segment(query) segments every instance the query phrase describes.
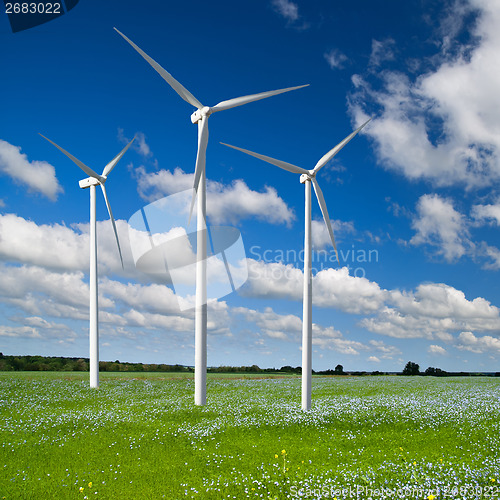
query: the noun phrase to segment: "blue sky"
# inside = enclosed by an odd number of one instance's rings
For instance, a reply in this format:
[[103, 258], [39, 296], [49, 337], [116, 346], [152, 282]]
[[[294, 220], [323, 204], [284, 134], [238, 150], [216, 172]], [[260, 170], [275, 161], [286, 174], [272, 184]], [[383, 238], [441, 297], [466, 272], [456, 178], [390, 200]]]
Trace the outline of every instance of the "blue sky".
[[238, 291], [209, 304], [208, 365], [301, 365], [302, 269], [299, 252], [303, 248], [304, 190], [297, 176], [218, 144], [223, 141], [307, 168], [369, 117], [373, 120], [318, 176], [334, 226], [341, 263], [334, 262], [317, 202], [313, 199], [313, 243], [329, 257], [312, 264], [316, 271], [313, 283], [313, 369], [322, 370], [341, 364], [348, 370], [401, 370], [408, 360], [448, 370], [500, 371], [500, 237], [500, 121], [500, 6], [493, 0], [355, 2], [264, 0], [235, 2], [147, 2], [81, 0], [73, 10], [58, 19], [29, 30], [12, 34], [6, 14], [0, 16], [2, 109], [0, 127], [0, 350], [5, 354], [88, 356], [88, 240], [89, 196], [76, 183], [86, 175], [37, 133], [41, 132], [99, 172], [136, 133], [137, 138], [106, 184], [123, 248], [125, 269], [121, 269], [109, 218], [100, 194], [97, 206], [99, 250], [101, 360], [194, 364], [194, 323], [192, 310], [180, 310], [171, 286], [153, 280], [135, 268], [127, 221], [141, 206], [191, 187], [196, 155], [197, 133], [189, 118], [192, 110], [112, 28], [116, 26], [188, 88], [202, 103], [211, 106], [233, 97], [304, 84], [309, 87], [219, 113], [211, 117], [207, 162], [209, 224], [229, 224], [240, 230], [247, 257], [248, 281]]

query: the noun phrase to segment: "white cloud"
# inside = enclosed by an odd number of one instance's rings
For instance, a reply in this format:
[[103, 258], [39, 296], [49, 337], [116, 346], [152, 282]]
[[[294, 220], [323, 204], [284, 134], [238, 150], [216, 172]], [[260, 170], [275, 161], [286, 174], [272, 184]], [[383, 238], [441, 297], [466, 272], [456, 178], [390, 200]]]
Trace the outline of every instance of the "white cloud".
[[[469, 5], [479, 13], [472, 31], [475, 46], [460, 46], [460, 50], [449, 51], [449, 40], [443, 40], [434, 68], [426, 73], [413, 77], [394, 71], [378, 71], [381, 87], [378, 83], [373, 85], [359, 75], [352, 77], [355, 89], [351, 97], [351, 112], [359, 123], [376, 108], [378, 115], [367, 130], [367, 134], [373, 138], [379, 159], [386, 167], [398, 171], [410, 179], [428, 179], [441, 186], [463, 185], [469, 188], [489, 185], [500, 178], [500, 126], [497, 115], [500, 107], [500, 95], [497, 90], [500, 86], [499, 52], [500, 40], [500, 4], [494, 1], [482, 0], [471, 0]], [[451, 16], [463, 15], [463, 10], [452, 10]]]
[[368, 361], [378, 363], [382, 362], [381, 361], [377, 356], [370, 356], [369, 358], [368, 356]]
[[346, 312], [356, 314], [369, 314], [379, 310], [386, 296], [386, 292], [380, 288], [378, 284], [363, 277], [355, 277], [350, 275], [347, 267], [343, 267], [339, 269], [330, 268], [321, 271], [316, 274], [313, 279], [313, 295], [315, 305], [322, 307], [334, 307]]
[[26, 338], [31, 339], [42, 338], [37, 328], [26, 326], [19, 327], [0, 325], [0, 337], [5, 337]]
[[[149, 146], [146, 141], [145, 133], [138, 131], [135, 135], [135, 139], [131, 147], [136, 151], [142, 156], [146, 158], [150, 158], [153, 154]], [[124, 144], [128, 144], [131, 139], [124, 136], [124, 132], [122, 128], [118, 128], [118, 140]]]
[[498, 320], [499, 316], [499, 309], [483, 298], [479, 297], [472, 300], [467, 300], [463, 291], [454, 288], [448, 285], [440, 283], [428, 283], [419, 285], [414, 293], [406, 293], [398, 291], [391, 292], [391, 302], [396, 305], [403, 314], [411, 314], [441, 319], [452, 318], [459, 320]]
[[[330, 246], [334, 252], [330, 237], [330, 236], [325, 223], [323, 219], [311, 221], [311, 233], [312, 245], [317, 249], [322, 249], [325, 247]], [[352, 234], [356, 232], [355, 231], [352, 221], [346, 222], [338, 220], [331, 220], [332, 227], [336, 244], [337, 244], [345, 233]], [[339, 253], [339, 258], [341, 259], [340, 251]]]
[[500, 269], [500, 249], [489, 245], [483, 242], [479, 246], [479, 252], [482, 257], [489, 259], [489, 262], [486, 262], [483, 266], [485, 269], [498, 270]]
[[30, 191], [39, 192], [53, 201], [57, 199], [59, 193], [63, 193], [63, 188], [59, 183], [55, 175], [55, 167], [44, 161], [29, 161], [26, 154], [21, 153], [21, 148], [0, 139], [0, 171], [12, 178], [15, 182], [27, 186]]
[[274, 224], [279, 224], [284, 223], [290, 226], [295, 217], [293, 212], [282, 199], [278, 196], [277, 192], [273, 187], [265, 186], [263, 192], [251, 191], [243, 180], [236, 180], [229, 186], [224, 186], [217, 183], [210, 183], [207, 198], [207, 213], [213, 222], [218, 223], [228, 222], [234, 224], [243, 219], [253, 217]]
[[[252, 217], [275, 224], [283, 223], [290, 225], [295, 218], [294, 213], [272, 187], [265, 186], [263, 191], [259, 192], [251, 190], [243, 180], [235, 180], [230, 186], [208, 180], [207, 185], [207, 215], [213, 223], [230, 223], [234, 224], [243, 219]], [[148, 174], [142, 166], [136, 170], [138, 185], [138, 192], [143, 199], [151, 202], [168, 195], [192, 189], [194, 175], [185, 173], [182, 169], [176, 168], [173, 173], [168, 170], [162, 170]], [[188, 212], [191, 200], [189, 199], [186, 206], [183, 210]]]
[[438, 345], [433, 344], [429, 346], [428, 351], [430, 354], [441, 355], [446, 355], [447, 353], [446, 349]]
[[481, 205], [473, 205], [471, 212], [471, 216], [479, 222], [491, 221], [492, 223], [496, 223], [496, 226], [500, 226], [500, 203], [495, 204]]
[[482, 297], [478, 297], [472, 300], [468, 300], [463, 292], [445, 284], [433, 283], [419, 285], [415, 292], [402, 292], [398, 290], [387, 292], [387, 304], [373, 317], [365, 318], [360, 321], [360, 325], [372, 332], [397, 338], [420, 338], [437, 339], [451, 343], [453, 338], [451, 333], [467, 330], [494, 332], [500, 334], [500, 310]]
[[377, 67], [381, 65], [384, 61], [391, 61], [395, 59], [394, 49], [395, 45], [395, 41], [390, 38], [381, 41], [374, 39], [372, 41], [372, 48], [370, 57], [369, 61], [369, 65], [373, 67]]
[[299, 19], [298, 8], [297, 4], [292, 2], [289, 0], [272, 0], [271, 4], [274, 10], [283, 17], [289, 22], [294, 22]]
[[471, 244], [465, 218], [462, 214], [455, 210], [451, 201], [435, 194], [433, 195], [424, 195], [420, 197], [417, 206], [418, 216], [412, 221], [412, 227], [416, 230], [416, 234], [411, 238], [410, 243], [414, 245], [421, 245], [425, 244], [437, 248], [437, 254], [442, 256], [449, 262], [456, 261], [470, 250]]
[[166, 286], [157, 284], [142, 285], [135, 283], [123, 283], [105, 278], [100, 281], [99, 290], [103, 293], [115, 299], [132, 308], [153, 313], [168, 314], [180, 314], [179, 306], [174, 292]]
[[344, 64], [347, 60], [347, 56], [337, 49], [332, 49], [324, 54], [324, 57], [328, 64], [331, 69], [343, 69]]
[[273, 311], [269, 306], [262, 312], [242, 307], [232, 308], [232, 314], [242, 315], [247, 322], [255, 323], [261, 330], [264, 334], [272, 338], [278, 338], [284, 340], [289, 340], [298, 341], [302, 328], [302, 320], [298, 317], [291, 314], [285, 315], [281, 315]]
[[382, 340], [372, 340], [368, 341], [371, 348], [378, 352], [380, 357], [384, 359], [393, 359], [393, 357], [402, 354], [402, 353], [397, 347], [390, 345], [385, 344]]
[[[302, 321], [298, 316], [291, 314], [282, 315], [277, 313], [270, 307], [265, 308], [263, 312], [242, 307], [230, 309], [232, 314], [243, 316], [247, 322], [256, 324], [262, 333], [269, 338], [274, 339], [284, 340], [297, 343], [301, 343]], [[343, 334], [332, 326], [326, 327], [313, 323], [312, 328], [312, 345], [323, 349], [333, 350], [342, 354], [351, 355], [359, 355], [360, 351], [370, 351], [395, 352], [393, 346], [387, 346], [381, 342], [374, 344], [364, 344], [354, 340], [346, 339]], [[260, 338], [258, 343], [261, 347], [266, 342]]]
[[478, 354], [490, 352], [500, 353], [500, 339], [489, 336], [478, 337], [469, 331], [463, 331], [458, 337], [458, 342], [455, 347], [461, 350], [466, 350]]
[[[346, 312], [358, 314], [373, 313], [379, 309], [385, 298], [385, 291], [381, 290], [378, 284], [362, 277], [351, 276], [347, 267], [339, 269], [333, 269], [329, 268], [321, 270], [313, 277], [313, 289], [314, 305], [321, 307], [334, 307]], [[302, 301], [303, 289], [303, 272], [290, 264], [276, 263], [269, 263], [247, 259], [249, 277], [241, 292], [244, 295], [263, 298], [268, 297]]]
[[[40, 225], [13, 214], [0, 215], [0, 259], [5, 261], [36, 265], [51, 269], [55, 269], [71, 271], [82, 270], [86, 272], [89, 267], [89, 224], [78, 224], [72, 228], [58, 224], [44, 224]], [[123, 274], [114, 233], [110, 220], [97, 222], [98, 244], [98, 261], [100, 273], [113, 272]], [[135, 273], [133, 260], [128, 242], [128, 226], [125, 221], [117, 220], [116, 224], [126, 269], [126, 273]]]

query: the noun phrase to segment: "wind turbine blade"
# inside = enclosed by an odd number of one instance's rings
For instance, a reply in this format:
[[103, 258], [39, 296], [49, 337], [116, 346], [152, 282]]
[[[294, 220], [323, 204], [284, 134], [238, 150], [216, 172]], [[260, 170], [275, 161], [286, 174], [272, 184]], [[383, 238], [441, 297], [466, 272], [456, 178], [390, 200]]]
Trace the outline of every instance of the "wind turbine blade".
[[197, 155], [193, 188], [194, 190], [189, 214], [188, 225], [190, 223], [201, 176], [203, 171], [205, 170], [206, 162], [206, 152], [208, 141], [208, 116], [202, 116], [202, 119], [198, 123], [198, 150]]
[[310, 84], [288, 88], [271, 91], [245, 96], [235, 98], [225, 101], [220, 102], [215, 106], [210, 108], [212, 112], [221, 111], [225, 110], [269, 97], [305, 87], [306, 87]]
[[89, 176], [101, 181], [102, 177], [93, 170], [84, 164], [79, 160], [61, 147], [46, 137], [41, 134], [40, 135], [49, 142], [53, 144], [57, 148], [70, 159]]
[[112, 224], [117, 244], [121, 262], [122, 268], [123, 270], [124, 266], [121, 249], [118, 236], [115, 222], [109, 202], [104, 184], [100, 183], [101, 188], [104, 196], [105, 201]]
[[371, 118], [353, 132], [342, 141], [333, 148], [321, 158], [313, 169], [313, 173], [316, 173], [318, 171], [330, 161], [348, 142], [358, 134], [361, 130], [371, 119]]
[[340, 262], [339, 259], [334, 237], [333, 231], [330, 220], [327, 208], [323, 194], [321, 189], [315, 178], [313, 176], [312, 181], [314, 189], [324, 220], [332, 242], [338, 262]]
[[169, 73], [143, 51], [127, 37], [122, 33], [118, 29], [114, 28], [117, 33], [121, 35], [161, 76], [179, 95], [183, 99], [190, 104], [198, 109], [203, 108], [203, 105], [181, 84]]
[[220, 143], [226, 146], [240, 151], [272, 164], [290, 172], [300, 174], [310, 174], [307, 170], [289, 163], [256, 153], [234, 146], [222, 142]]
[[107, 177], [107, 175], [111, 172], [118, 162], [121, 159], [132, 143], [135, 140], [136, 136], [134, 136], [134, 137], [124, 148], [120, 153], [113, 158], [113, 160], [106, 165], [103, 171], [102, 176]]

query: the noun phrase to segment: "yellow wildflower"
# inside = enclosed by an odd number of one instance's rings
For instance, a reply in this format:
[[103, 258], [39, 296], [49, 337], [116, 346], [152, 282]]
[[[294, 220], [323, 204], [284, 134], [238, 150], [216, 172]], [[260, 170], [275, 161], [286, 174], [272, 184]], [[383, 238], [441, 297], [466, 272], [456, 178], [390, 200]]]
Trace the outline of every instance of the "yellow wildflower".
[[275, 454], [274, 457], [275, 459], [278, 458], [278, 454]]
[[427, 498], [429, 499], [427, 500], [434, 500], [436, 497], [434, 495], [430, 494]]
[[282, 455], [286, 454], [286, 450], [284, 448], [281, 452]]
[[91, 488], [92, 488], [92, 482], [89, 482], [88, 487]]
[[80, 493], [82, 493], [84, 490], [84, 488], [82, 487], [79, 488]]

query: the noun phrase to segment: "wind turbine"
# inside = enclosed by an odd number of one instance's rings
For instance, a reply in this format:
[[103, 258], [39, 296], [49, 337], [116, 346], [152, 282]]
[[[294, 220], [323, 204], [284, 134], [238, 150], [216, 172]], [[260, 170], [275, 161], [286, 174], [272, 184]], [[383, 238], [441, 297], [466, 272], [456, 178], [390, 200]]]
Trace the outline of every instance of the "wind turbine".
[[193, 187], [194, 191], [189, 214], [190, 222], [196, 196], [198, 194], [197, 217], [197, 257], [196, 280], [195, 317], [195, 404], [201, 406], [206, 404], [207, 330], [207, 295], [206, 268], [207, 246], [206, 207], [206, 179], [205, 170], [208, 139], [208, 119], [211, 114], [229, 109], [286, 92], [308, 86], [304, 85], [235, 98], [221, 102], [213, 107], [205, 106], [169, 73], [120, 31], [114, 28], [160, 75], [173, 89], [184, 100], [196, 108], [191, 117], [192, 124], [198, 124], [198, 147]]
[[305, 184], [305, 229], [304, 254], [303, 314], [302, 343], [302, 410], [309, 410], [311, 406], [312, 351], [312, 281], [311, 258], [311, 183], [312, 183], [338, 261], [338, 255], [331, 224], [323, 194], [315, 177], [320, 169], [326, 165], [370, 120], [368, 120], [322, 157], [311, 171], [300, 167], [234, 146], [223, 143], [224, 145], [240, 151], [272, 164], [290, 172], [300, 174], [300, 182]]
[[40, 134], [45, 139], [51, 143], [70, 159], [82, 170], [90, 177], [79, 181], [79, 186], [83, 189], [90, 188], [90, 272], [89, 276], [90, 296], [90, 309], [89, 313], [90, 317], [89, 331], [90, 345], [90, 388], [98, 388], [99, 384], [99, 342], [98, 319], [98, 296], [97, 273], [97, 245], [96, 222], [96, 186], [100, 185], [112, 224], [115, 236], [121, 263], [123, 269], [123, 260], [115, 222], [104, 185], [108, 176], [133, 142], [135, 137], [125, 146], [121, 152], [117, 155], [105, 166], [101, 175], [98, 174], [61, 147], [46, 137]]

